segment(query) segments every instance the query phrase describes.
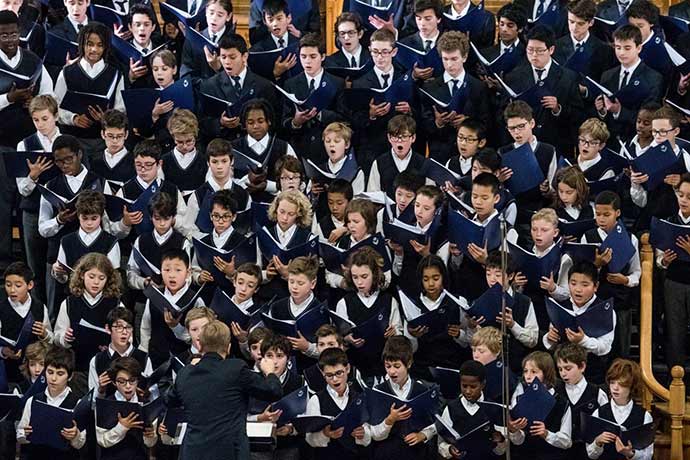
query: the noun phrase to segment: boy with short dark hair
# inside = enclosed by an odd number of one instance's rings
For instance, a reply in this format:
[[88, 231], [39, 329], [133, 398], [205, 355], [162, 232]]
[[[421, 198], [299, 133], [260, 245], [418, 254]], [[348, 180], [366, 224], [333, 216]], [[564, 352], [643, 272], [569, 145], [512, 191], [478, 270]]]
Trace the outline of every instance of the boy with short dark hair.
[[387, 131], [390, 150], [378, 156], [373, 162], [368, 181], [367, 192], [384, 191], [388, 197], [394, 198], [395, 192], [394, 181], [398, 174], [408, 170], [420, 174], [423, 170], [425, 160], [423, 156], [412, 151], [412, 147], [416, 139], [416, 130], [417, 126], [415, 120], [409, 115], [400, 114], [393, 117], [388, 123]]
[[[132, 35], [128, 42], [135, 49], [144, 56], [142, 59], [135, 61], [131, 59], [127, 60], [120, 58], [119, 63], [122, 74], [127, 76], [128, 87], [137, 88], [143, 88], [155, 86], [150, 70], [149, 59], [151, 52], [163, 45], [162, 37], [158, 34], [154, 34], [158, 22], [154, 11], [151, 6], [144, 4], [135, 4], [130, 5], [127, 17], [126, 29]], [[126, 34], [124, 26], [120, 32], [116, 32], [117, 35]]]
[[[261, 27], [265, 24], [270, 34], [254, 36], [250, 30], [250, 42], [252, 46], [249, 52], [262, 52], [292, 47], [297, 43], [302, 35], [292, 24], [292, 19], [287, 0], [268, 0], [263, 2], [261, 10], [257, 15], [254, 11], [259, 7], [259, 3], [253, 3], [251, 7], [251, 20]], [[264, 77], [281, 85], [287, 80], [288, 72], [297, 65], [299, 57], [294, 53], [290, 53], [283, 58], [278, 56], [274, 64], [271, 75], [263, 75]]]
[[[288, 7], [288, 3], [284, 0], [268, 0], [262, 3], [252, 3], [250, 8], [249, 25], [249, 39], [252, 44], [264, 41], [270, 34], [273, 35], [274, 18], [282, 12], [286, 16], [287, 22], [287, 29], [291, 35], [298, 38], [308, 33], [320, 33], [321, 19], [319, 4], [317, 0], [310, 0], [310, 4], [306, 13], [299, 16], [293, 16]], [[273, 36], [282, 38], [283, 34]]]
[[313, 221], [312, 233], [328, 240], [333, 243], [346, 233], [347, 229], [345, 223], [345, 212], [349, 203], [353, 198], [354, 195], [351, 183], [343, 179], [335, 179], [329, 184], [326, 192], [327, 194], [328, 213]]
[[31, 434], [33, 430], [32, 424], [40, 424], [41, 420], [32, 419], [31, 413], [34, 400], [53, 406], [69, 410], [74, 409], [79, 399], [67, 386], [74, 370], [74, 353], [70, 350], [54, 346], [47, 354], [45, 360], [45, 369], [47, 385], [46, 390], [27, 399], [21, 418], [17, 426], [17, 441], [21, 446], [22, 458], [29, 460], [39, 460], [48, 458], [63, 459], [73, 459], [78, 458], [77, 450], [82, 448], [86, 441], [86, 430], [79, 431], [74, 420], [72, 426], [62, 429], [58, 434], [69, 442], [69, 447], [66, 452], [44, 445], [34, 445], [27, 439]]
[[455, 148], [451, 150], [452, 153], [445, 166], [463, 177], [469, 175], [471, 171], [473, 158], [477, 152], [485, 147], [487, 140], [487, 132], [486, 125], [478, 119], [473, 117], [465, 117], [458, 125], [455, 134]]
[[606, 393], [596, 385], [588, 382], [584, 375], [587, 365], [587, 350], [580, 345], [573, 343], [565, 343], [557, 347], [554, 353], [554, 358], [563, 385], [556, 386], [556, 391], [569, 402], [573, 422], [572, 429], [573, 446], [568, 450], [568, 460], [577, 460], [585, 458], [586, 454], [585, 443], [580, 432], [580, 414], [585, 413], [590, 415], [599, 407], [606, 404], [608, 400]]
[[336, 20], [335, 25], [335, 32], [340, 48], [337, 52], [326, 57], [323, 65], [327, 70], [329, 67], [344, 68], [356, 68], [362, 66], [371, 59], [369, 51], [363, 47], [361, 42], [365, 32], [362, 20], [358, 14], [344, 11]]
[[331, 86], [334, 94], [329, 102], [323, 110], [317, 112], [316, 107], [303, 110], [298, 109], [294, 103], [284, 97], [282, 115], [283, 119], [282, 126], [290, 134], [289, 143], [306, 159], [310, 159], [318, 165], [327, 159], [324, 146], [312, 140], [322, 138], [324, 128], [333, 122], [344, 121], [345, 110], [343, 91], [345, 81], [324, 71], [322, 64], [325, 57], [324, 45], [321, 38], [317, 34], [310, 33], [300, 39], [299, 58], [304, 72], [289, 79], [284, 84], [284, 88], [287, 93], [291, 93], [301, 100], [306, 99], [310, 92], [322, 87]]
[[[398, 34], [396, 30], [397, 37], [400, 43], [420, 51], [427, 53], [436, 47], [437, 41], [441, 34], [439, 29], [443, 16], [443, 6], [440, 0], [415, 0], [413, 9], [414, 19], [416, 27], [410, 27], [406, 30], [404, 29]], [[409, 71], [412, 70], [412, 75], [415, 80], [428, 80], [434, 76], [435, 70], [433, 67], [421, 68], [416, 64], [412, 69], [405, 69]]]
[[92, 171], [107, 182], [112, 192], [116, 192], [128, 181], [136, 176], [136, 171], [134, 167], [133, 155], [124, 144], [128, 138], [128, 122], [125, 112], [112, 109], [104, 112], [101, 121], [101, 136], [105, 143], [106, 149], [91, 158], [90, 163]]

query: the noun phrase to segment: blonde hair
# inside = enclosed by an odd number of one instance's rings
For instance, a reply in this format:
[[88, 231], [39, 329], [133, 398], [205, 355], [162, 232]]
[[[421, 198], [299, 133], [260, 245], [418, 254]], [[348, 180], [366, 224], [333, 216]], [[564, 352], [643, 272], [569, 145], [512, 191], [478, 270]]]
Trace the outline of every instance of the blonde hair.
[[309, 200], [302, 192], [295, 190], [289, 190], [287, 191], [282, 191], [278, 194], [269, 207], [268, 212], [268, 217], [270, 221], [275, 222], [277, 221], [277, 209], [281, 201], [284, 200], [296, 206], [297, 210], [297, 216], [296, 223], [299, 227], [306, 228], [311, 227], [313, 215], [313, 212], [311, 204]]
[[475, 332], [472, 338], [471, 346], [474, 347], [482, 345], [486, 346], [492, 354], [499, 355], [501, 351], [502, 338], [500, 332], [497, 328], [489, 326], [490, 327], [483, 327]]
[[54, 97], [50, 95], [37, 95], [31, 99], [29, 106], [29, 113], [32, 114], [37, 111], [46, 110], [50, 111], [54, 116], [58, 116], [58, 104]]
[[84, 277], [85, 273], [94, 268], [100, 271], [105, 275], [107, 280], [102, 292], [103, 297], [108, 298], [116, 298], [120, 296], [121, 292], [121, 278], [119, 272], [113, 268], [113, 266], [109, 259], [103, 254], [93, 252], [84, 255], [79, 260], [70, 278], [69, 287], [71, 294], [76, 297], [82, 296], [85, 292]]
[[213, 320], [206, 325], [203, 329], [199, 339], [203, 353], [213, 353], [213, 352], [224, 355], [228, 352], [231, 338], [230, 330], [227, 325], [217, 320]]
[[348, 124], [341, 122], [333, 122], [326, 126], [324, 130], [322, 135], [322, 139], [325, 140], [327, 134], [331, 133], [342, 138], [346, 143], [350, 143], [352, 138], [352, 130]]
[[193, 112], [187, 109], [175, 109], [167, 123], [167, 128], [171, 135], [191, 135], [197, 138], [199, 131], [199, 126], [197, 117]]
[[579, 128], [578, 133], [579, 135], [583, 135], [588, 134], [595, 140], [599, 141], [600, 144], [604, 144], [609, 140], [610, 134], [606, 124], [602, 121], [596, 118], [589, 118], [582, 123]]
[[214, 311], [207, 307], [194, 307], [188, 312], [185, 318], [185, 327], [189, 330], [189, 325], [192, 321], [205, 318], [210, 322], [218, 318]]
[[550, 223], [556, 227], [558, 226], [558, 217], [554, 209], [550, 208], [542, 208], [535, 213], [531, 218], [532, 223], [536, 221], [541, 220]]
[[297, 257], [291, 260], [288, 265], [288, 274], [295, 275], [304, 275], [311, 281], [316, 279], [319, 267], [319, 259], [315, 256], [300, 256], [302, 257]]

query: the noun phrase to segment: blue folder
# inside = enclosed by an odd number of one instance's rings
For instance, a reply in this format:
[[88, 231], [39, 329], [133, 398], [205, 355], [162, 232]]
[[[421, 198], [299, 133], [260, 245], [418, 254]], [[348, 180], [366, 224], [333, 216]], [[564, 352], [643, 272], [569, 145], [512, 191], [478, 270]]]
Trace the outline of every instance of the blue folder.
[[31, 385], [24, 393], [22, 396], [22, 404], [25, 404], [31, 397], [44, 392], [47, 387], [47, 383], [44, 371]]
[[598, 338], [612, 331], [614, 327], [614, 311], [612, 299], [599, 301], [594, 304], [589, 306], [586, 311], [582, 314], [575, 316], [573, 311], [561, 305], [553, 299], [548, 297], [545, 299], [547, 313], [552, 325], [558, 330], [561, 337], [566, 337], [565, 328], [575, 331], [581, 328], [588, 337]]
[[141, 407], [141, 419], [144, 423], [144, 426], [148, 427], [153, 426], [156, 420], [159, 420], [162, 416], [165, 410], [165, 406], [164, 397], [161, 396], [145, 403]]
[[497, 359], [485, 365], [486, 375], [486, 384], [484, 390], [485, 399], [489, 401], [499, 402], [502, 401], [504, 391], [503, 390], [503, 376], [504, 372], [508, 372], [508, 386], [509, 394], [512, 394], [518, 382], [517, 376], [508, 368], [505, 366], [504, 362], [499, 359]]
[[448, 227], [449, 231], [448, 238], [449, 242], [454, 243], [466, 256], [470, 257], [468, 247], [470, 242], [482, 248], [486, 245], [489, 252], [499, 247], [501, 242], [500, 225], [498, 216], [493, 218], [485, 226], [466, 217], [460, 212], [453, 210], [448, 210]]
[[92, 406], [95, 387], [79, 399], [73, 410], [73, 416], [79, 430], [82, 431], [92, 427], [90, 426], [93, 422], [93, 408]]
[[603, 418], [594, 416], [583, 412], [581, 414], [580, 425], [582, 436], [585, 442], [591, 443], [600, 434], [604, 432], [608, 432], [619, 436], [625, 445], [630, 441], [634, 449], [641, 450], [646, 448], [654, 442], [655, 432], [654, 423], [645, 424], [632, 428], [629, 430], [624, 430], [622, 426], [616, 423]]
[[460, 383], [460, 374], [459, 370], [441, 367], [428, 367], [429, 371], [432, 376], [433, 380], [439, 387], [441, 394], [446, 400], [450, 401], [459, 397], [461, 392]]
[[95, 404], [96, 418], [96, 426], [100, 428], [109, 429], [115, 427], [118, 423], [118, 412], [121, 417], [126, 417], [133, 412], [140, 416], [137, 420], [141, 421], [142, 410], [142, 406], [138, 403], [105, 398], [96, 398]]
[[319, 252], [327, 270], [336, 273], [342, 273], [342, 266], [345, 265], [351, 254], [364, 247], [371, 247], [384, 258], [384, 271], [390, 270], [391, 266], [391, 262], [385, 242], [385, 240], [381, 234], [378, 233], [356, 244], [348, 249], [341, 249], [322, 240], [319, 244]]
[[155, 265], [153, 262], [147, 260], [139, 250], [135, 246], [132, 249], [132, 256], [138, 268], [141, 275], [146, 278], [156, 279], [160, 279], [161, 275], [160, 271], [160, 267]]
[[688, 237], [690, 234], [690, 225], [683, 225], [675, 224], [665, 220], [652, 217], [650, 228], [650, 242], [654, 248], [664, 251], [669, 249], [674, 251], [677, 255], [679, 260], [690, 262], [690, 255], [683, 249], [678, 246], [676, 240], [680, 237]]
[[599, 244], [593, 243], [565, 243], [563, 246], [563, 252], [569, 255], [571, 259], [575, 262], [583, 261], [594, 262], [596, 256], [596, 252], [599, 248]]
[[304, 99], [298, 99], [293, 93], [289, 93], [281, 87], [274, 84], [275, 88], [286, 98], [297, 106], [300, 111], [308, 111], [314, 109], [318, 112], [328, 108], [336, 97], [338, 91], [338, 87], [326, 79], [322, 79], [318, 88], [313, 91]]
[[368, 21], [369, 16], [376, 16], [384, 20], [388, 20], [391, 15], [395, 13], [395, 0], [389, 0], [388, 5], [386, 6], [373, 6], [370, 0], [352, 0], [349, 2], [350, 6], [350, 11], [354, 13], [358, 13], [364, 24], [367, 24], [368, 27], [373, 28]]
[[539, 186], [545, 180], [545, 176], [538, 163], [529, 143], [525, 143], [517, 148], [502, 155], [501, 162], [501, 167], [506, 167], [512, 170], [513, 174], [506, 183], [507, 187], [514, 196], [533, 189]]
[[540, 258], [535, 254], [527, 251], [515, 244], [508, 242], [509, 253], [514, 260], [520, 272], [527, 277], [529, 286], [539, 289], [539, 283], [542, 277], [547, 277], [552, 273], [555, 280], [557, 279], [560, 266], [561, 252], [561, 248], [560, 243], [556, 243], [549, 252], [549, 253]]
[[623, 172], [618, 175], [613, 177], [594, 181], [587, 181], [590, 196], [593, 197], [604, 191], [610, 191], [617, 192], [619, 188]]
[[620, 273], [630, 261], [637, 251], [632, 243], [631, 238], [623, 224], [619, 222], [615, 227], [607, 236], [601, 244], [599, 250], [600, 254], [608, 248], [612, 249], [612, 258], [608, 265], [608, 269], [610, 273]]
[[163, 421], [169, 434], [174, 435], [178, 432], [178, 426], [186, 422], [186, 417], [184, 412], [184, 408], [180, 407], [176, 408], [168, 408], [165, 413]]
[[214, 279], [214, 283], [219, 284], [225, 287], [230, 287], [231, 284], [224, 273], [217, 269], [213, 261], [214, 257], [219, 257], [226, 262], [230, 262], [234, 256], [235, 260], [235, 268], [246, 262], [256, 262], [256, 241], [252, 234], [235, 247], [229, 250], [218, 249], [207, 244], [198, 239], [193, 238], [193, 245], [199, 266], [204, 270], [210, 272]]
[[247, 313], [243, 311], [232, 301], [230, 296], [220, 288], [216, 288], [215, 292], [210, 304], [210, 308], [217, 314], [219, 320], [230, 326], [234, 322], [238, 324], [242, 330], [248, 331], [252, 326], [260, 321], [260, 314], [263, 309], [259, 306], [254, 305], [251, 310]]
[[635, 172], [646, 174], [650, 177], [644, 185], [650, 192], [662, 184], [665, 177], [669, 172], [679, 161], [669, 142], [665, 141], [664, 143], [649, 148], [641, 155], [630, 161], [631, 169]]
[[174, 317], [179, 317], [194, 306], [203, 289], [203, 284], [185, 305], [173, 305], [169, 299], [155, 286], [150, 284], [142, 291], [149, 301], [150, 307], [155, 308], [163, 315], [166, 310]]
[[27, 88], [37, 83], [38, 79], [41, 77], [43, 70], [42, 60], [30, 75], [27, 75], [3, 69], [0, 69], [0, 81], [5, 82], [6, 79], [9, 83], [8, 86], [15, 85], [18, 89]]
[[448, 101], [441, 100], [433, 96], [422, 88], [419, 89], [420, 93], [427, 97], [434, 105], [439, 113], [455, 112], [457, 114], [462, 114], [469, 95], [468, 92], [468, 84], [466, 78]]
[[46, 34], [46, 53], [43, 61], [48, 64], [63, 66], [65, 65], [68, 53], [71, 60], [78, 56], [78, 43], [67, 40], [49, 31]]
[[501, 285], [497, 283], [488, 289], [479, 297], [474, 301], [466, 313], [470, 316], [475, 318], [484, 317], [485, 321], [482, 325], [484, 327], [491, 326], [500, 327], [495, 318], [500, 315], [502, 310], [502, 299], [505, 298], [506, 308], [512, 308], [514, 301], [513, 297], [506, 292], [504, 293]]
[[324, 324], [330, 324], [330, 318], [327, 306], [324, 303], [311, 308], [302, 313], [296, 320], [281, 320], [273, 318], [269, 313], [262, 312], [261, 315], [265, 327], [280, 335], [296, 338], [299, 336], [298, 332], [311, 342], [315, 342], [315, 333], [318, 328]]
[[367, 388], [364, 390], [366, 395], [370, 418], [369, 423], [374, 426], [379, 423], [389, 415], [391, 404], [398, 408], [405, 405], [412, 410], [412, 415], [401, 428], [403, 431], [403, 435], [420, 430], [433, 423], [433, 415], [437, 413], [439, 409], [439, 400], [440, 392], [435, 385], [412, 399], [402, 399], [380, 390], [376, 388]]
[[93, 324], [82, 318], [81, 318], [78, 324], [71, 326], [75, 331], [75, 342], [84, 349], [98, 349], [109, 344], [111, 339], [109, 332], [105, 330], [105, 324]]
[[361, 426], [369, 420], [369, 413], [366, 402], [366, 398], [364, 394], [351, 395], [351, 398], [353, 398], [345, 409], [336, 416], [330, 424], [332, 430], [343, 428], [343, 436], [350, 437], [353, 430]]
[[14, 393], [0, 393], [0, 418], [4, 421], [15, 421], [21, 418], [23, 408], [22, 397], [20, 394]]
[[460, 185], [462, 179], [460, 175], [445, 166], [432, 158], [428, 158], [425, 163], [424, 168], [425, 176], [434, 181], [437, 186], [442, 187], [448, 182], [456, 186]]
[[419, 242], [417, 243], [425, 244], [429, 235], [422, 231], [414, 225], [406, 224], [394, 218], [391, 222], [383, 221], [383, 230], [386, 238], [404, 246], [409, 246], [409, 241], [413, 240]]
[[479, 64], [483, 69], [483, 73], [487, 75], [506, 74], [513, 70], [524, 56], [512, 47], [502, 54], [490, 61], [477, 49], [475, 45], [471, 43], [471, 47], [479, 62]]
[[387, 307], [381, 307], [377, 313], [368, 319], [353, 327], [350, 331], [355, 339], [365, 339], [365, 344], [357, 352], [363, 355], [367, 355], [374, 354], [379, 355], [382, 350], [386, 340], [384, 334], [390, 323], [391, 308], [389, 304]]
[[643, 101], [647, 99], [651, 91], [647, 84], [642, 80], [636, 78], [628, 82], [627, 85], [615, 92], [609, 90], [588, 76], [585, 76], [585, 83], [592, 98], [595, 98], [601, 95], [606, 95], [609, 99], [619, 101], [622, 106], [630, 108], [638, 107]]
[[281, 410], [282, 412], [277, 422], [278, 426], [285, 425], [301, 414], [305, 414], [306, 410], [307, 402], [309, 395], [308, 387], [306, 385], [286, 395], [278, 401], [271, 404], [271, 410], [274, 411]]
[[339, 77], [345, 79], [349, 79], [351, 82], [361, 77], [373, 68], [373, 61], [369, 59], [358, 67], [325, 67], [325, 71], [331, 74]]
[[566, 236], [571, 236], [579, 239], [585, 233], [590, 230], [596, 228], [596, 223], [595, 219], [588, 219], [571, 221], [567, 221], [559, 219], [558, 227], [561, 235]]
[[355, 157], [354, 151], [351, 148], [346, 155], [345, 160], [341, 168], [337, 173], [333, 173], [318, 166], [310, 159], [306, 159], [303, 163], [305, 174], [313, 183], [328, 185], [335, 179], [342, 179], [351, 182], [354, 180], [360, 170]]
[[103, 112], [111, 107], [111, 99], [109, 95], [87, 93], [75, 91], [67, 90], [60, 104], [60, 108], [67, 110], [76, 114], [80, 114], [89, 116], [89, 107], [100, 108]]
[[690, 72], [690, 62], [669, 44], [664, 41], [660, 34], [656, 33], [653, 38], [644, 44], [640, 53], [640, 58], [645, 64], [661, 73], [673, 72], [677, 69], [680, 74], [685, 75]]
[[[51, 160], [53, 156], [52, 152], [21, 152], [7, 151], [3, 153], [3, 158], [7, 175], [12, 178], [17, 178], [28, 177], [29, 173], [28, 161], [35, 163], [39, 157], [44, 157]], [[58, 174], [58, 170], [54, 165], [49, 169], [41, 174], [41, 180], [54, 177]]]
[[206, 7], [205, 2], [201, 2], [196, 12], [192, 15], [185, 11], [177, 8], [165, 2], [160, 2], [161, 13], [163, 14], [167, 13], [175, 17], [187, 27], [187, 30], [195, 28], [199, 23], [205, 22], [205, 11]]
[[45, 446], [63, 452], [69, 450], [69, 441], [61, 435], [62, 428], [69, 428], [73, 426], [73, 414], [72, 410], [65, 409], [47, 404], [47, 403], [33, 399], [31, 407], [31, 415], [30, 424], [32, 428], [32, 432], [27, 436], [27, 440], [33, 445]]
[[0, 346], [5, 346], [10, 348], [17, 352], [25, 349], [32, 338], [32, 328], [35, 321], [30, 310], [24, 319], [22, 326], [16, 338], [7, 338], [0, 335]]
[[332, 416], [318, 415], [299, 415], [290, 422], [298, 433], [314, 433], [322, 431], [325, 427], [330, 426], [334, 419]]
[[[258, 233], [265, 227], [269, 227], [272, 223], [268, 217], [268, 210], [270, 206], [270, 203], [263, 203], [256, 201], [252, 201], [251, 206], [251, 212], [248, 213], [251, 220], [251, 226], [247, 226], [254, 232]], [[236, 218], [234, 225], [237, 229], [241, 228], [238, 222], [239, 218]]]
[[191, 27], [186, 28], [186, 34], [185, 39], [190, 45], [193, 49], [203, 54], [205, 46], [210, 53], [218, 53], [219, 49], [217, 45], [208, 38], [202, 34], [202, 33]]
[[[105, 24], [108, 28], [112, 30], [114, 25], [121, 26], [127, 23], [127, 14], [121, 14], [113, 9], [103, 5], [91, 4], [89, 8], [89, 19], [92, 21], [99, 22]], [[117, 37], [114, 33], [112, 37]]]
[[418, 68], [422, 69], [427, 68], [434, 68], [434, 74], [437, 75], [443, 72], [443, 66], [441, 58], [436, 48], [432, 48], [429, 52], [425, 53], [423, 50], [419, 50], [408, 45], [398, 42], [395, 43], [398, 50], [394, 60], [406, 70], [412, 70], [416, 64]]
[[64, 209], [75, 209], [79, 193], [69, 200], [59, 195], [41, 184], [36, 184], [36, 187], [39, 191], [41, 195], [52, 207], [56, 211]]
[[233, 102], [227, 101], [221, 98], [202, 92], [200, 92], [200, 99], [203, 113], [210, 116], [218, 118], [223, 114], [230, 118], [239, 117], [243, 106], [248, 101], [256, 96], [252, 89], [250, 91], [241, 96], [237, 101]]
[[672, 16], [659, 15], [659, 23], [664, 33], [665, 39], [669, 42], [676, 43], [679, 36], [685, 33], [689, 32], [689, 26], [690, 22], [688, 19]]
[[130, 42], [122, 39], [116, 35], [113, 34], [112, 39], [112, 46], [114, 54], [129, 67], [130, 59], [134, 62], [141, 62], [142, 64], [150, 66], [149, 58], [155, 53], [166, 46], [165, 43], [151, 50], [144, 54], [140, 51]]
[[158, 183], [154, 181], [134, 202], [114, 195], [105, 194], [106, 206], [106, 212], [111, 221], [116, 222], [122, 219], [124, 206], [128, 209], [129, 212], [142, 212], [144, 215], [144, 220], [148, 220], [150, 224], [150, 217], [148, 211], [148, 204], [159, 189]]
[[517, 397], [516, 405], [511, 410], [511, 418], [514, 420], [520, 418], [526, 418], [530, 427], [534, 421], [544, 422], [555, 405], [556, 399], [539, 380], [536, 376], [531, 384], [523, 383], [524, 393]]
[[611, 149], [607, 147], [603, 149], [600, 153], [601, 158], [608, 162], [612, 167], [616, 175], [622, 173], [624, 169], [629, 168], [629, 158], [624, 151], [619, 152]]
[[409, 72], [403, 75], [391, 83], [385, 90], [377, 89], [369, 89], [369, 95], [366, 99], [366, 107], [367, 107], [372, 96], [376, 105], [380, 104], [384, 102], [390, 103], [392, 108], [400, 102], [408, 102], [413, 98], [414, 81]]
[[265, 51], [250, 51], [248, 58], [248, 67], [255, 73], [272, 81], [274, 78], [273, 71], [275, 62], [280, 57], [282, 61], [291, 54], [297, 57], [297, 64], [286, 72], [287, 77], [292, 77], [298, 75], [303, 71], [299, 59], [299, 42], [296, 41], [283, 48]]
[[156, 102], [159, 98], [161, 103], [169, 101], [173, 101], [175, 108], [194, 110], [195, 106], [193, 85], [190, 77], [184, 77], [163, 90], [159, 90], [154, 88], [134, 88], [122, 91], [122, 97], [126, 108], [128, 119], [132, 125], [138, 127], [144, 127], [152, 125], [151, 115]]
[[398, 291], [403, 313], [407, 322], [407, 326], [411, 328], [428, 327], [428, 334], [436, 334], [445, 332], [450, 324], [459, 324], [460, 320], [459, 310], [457, 305], [441, 306], [434, 310], [425, 312], [419, 305], [417, 301], [412, 299], [400, 288]]
[[[463, 455], [459, 458], [480, 458], [484, 455], [491, 456], [491, 452], [495, 445], [491, 438], [494, 432], [494, 427], [490, 420], [482, 414], [477, 414], [468, 418], [462, 426], [454, 426], [446, 422], [440, 415], [435, 414], [435, 424], [439, 437], [456, 448]], [[467, 456], [468, 452], [471, 452], [471, 457]]]
[[260, 249], [263, 257], [267, 260], [271, 261], [273, 256], [278, 257], [283, 264], [288, 264], [289, 261], [297, 257], [314, 255], [318, 255], [318, 236], [312, 236], [307, 242], [288, 248], [284, 247], [274, 239], [265, 226], [257, 235], [258, 243]]
[[474, 8], [470, 4], [470, 8], [466, 15], [460, 18], [454, 19], [448, 13], [444, 13], [442, 18], [443, 30], [445, 31], [449, 30], [460, 31], [467, 34], [470, 40], [482, 32], [482, 28], [486, 22], [487, 16], [492, 15], [483, 8]]

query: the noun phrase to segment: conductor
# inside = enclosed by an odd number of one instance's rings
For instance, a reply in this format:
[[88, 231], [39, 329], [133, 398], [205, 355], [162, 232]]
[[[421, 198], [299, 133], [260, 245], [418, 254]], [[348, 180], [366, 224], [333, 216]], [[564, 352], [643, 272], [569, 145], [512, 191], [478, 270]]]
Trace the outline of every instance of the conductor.
[[281, 397], [282, 391], [278, 377], [273, 373], [275, 365], [272, 361], [265, 358], [259, 363], [263, 376], [248, 369], [243, 361], [236, 359], [226, 359], [230, 348], [230, 330], [225, 324], [216, 320], [206, 325], [200, 337], [202, 359], [195, 365], [188, 365], [180, 371], [173, 386], [167, 394], [168, 407], [183, 407], [188, 424], [180, 455], [180, 460], [243, 460], [249, 458], [249, 442], [246, 432], [246, 419], [249, 395], [262, 400], [275, 401]]

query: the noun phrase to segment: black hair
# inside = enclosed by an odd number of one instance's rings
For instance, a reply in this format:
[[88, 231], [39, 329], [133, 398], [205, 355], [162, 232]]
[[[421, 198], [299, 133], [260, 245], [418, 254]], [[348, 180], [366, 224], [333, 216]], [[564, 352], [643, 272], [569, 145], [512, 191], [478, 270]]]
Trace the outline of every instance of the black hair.
[[34, 280], [34, 274], [30, 267], [22, 261], [18, 261], [12, 263], [8, 265], [3, 274], [3, 278], [7, 280], [7, 277], [12, 275], [21, 277], [27, 284]]
[[459, 370], [460, 376], [469, 376], [478, 378], [482, 383], [486, 381], [486, 369], [484, 365], [478, 361], [474, 360], [468, 360], [463, 362]]
[[71, 135], [59, 135], [55, 140], [52, 147], [54, 153], [58, 150], [64, 149], [66, 148], [76, 155], [82, 154], [81, 146], [77, 138]]
[[569, 270], [568, 273], [568, 280], [575, 274], [583, 274], [596, 284], [598, 283], [598, 269], [591, 261], [577, 261]]
[[138, 3], [131, 6], [128, 16], [128, 24], [130, 25], [132, 24], [134, 15], [138, 14], [142, 14], [148, 16], [152, 23], [155, 29], [158, 24], [155, 14], [152, 8], [145, 4]]
[[239, 207], [236, 199], [232, 195], [231, 190], [221, 190], [216, 192], [212, 200], [211, 207], [212, 211], [214, 205], [217, 205], [221, 207], [230, 211], [234, 215], [238, 213]]
[[476, 153], [472, 158], [472, 163], [477, 162], [483, 166], [490, 169], [492, 173], [500, 170], [501, 166], [501, 158], [495, 150], [491, 148], [483, 148]]
[[555, 37], [554, 33], [550, 27], [539, 24], [528, 30], [530, 31], [526, 34], [525, 41], [534, 40], [543, 42], [547, 48], [552, 48], [555, 44]]
[[596, 197], [595, 201], [595, 205], [608, 205], [612, 206], [614, 210], [620, 210], [621, 206], [621, 200], [618, 194], [612, 191], [606, 190], [599, 193]]
[[329, 185], [327, 189], [327, 193], [339, 193], [343, 194], [348, 201], [352, 200], [354, 195], [352, 185], [349, 181], [342, 179], [334, 179]]
[[166, 219], [167, 218], [175, 217], [177, 213], [177, 208], [176, 203], [169, 193], [161, 191], [153, 196], [149, 204], [149, 211], [150, 217], [157, 213], [162, 218]]
[[474, 117], [468, 117], [463, 120], [458, 127], [458, 130], [463, 127], [467, 129], [475, 132], [479, 141], [486, 139], [486, 127], [484, 123], [478, 119]]
[[651, 2], [646, 0], [635, 0], [630, 5], [626, 11], [625, 14], [628, 19], [633, 18], [644, 19], [652, 26], [658, 25], [660, 12], [658, 7]]
[[106, 317], [106, 324], [112, 327], [117, 321], [121, 320], [134, 327], [134, 322], [135, 320], [133, 312], [125, 307], [119, 306], [109, 311]]
[[264, 15], [268, 15], [273, 16], [283, 12], [286, 16], [290, 14], [289, 6], [286, 0], [265, 0], [263, 4], [262, 13]]
[[145, 139], [136, 144], [133, 153], [133, 158], [142, 157], [149, 157], [154, 158], [157, 163], [160, 159], [162, 154], [161, 148], [159, 144], [156, 140], [150, 139]]
[[18, 18], [17, 14], [10, 10], [2, 10], [4, 11], [0, 11], [0, 25], [6, 25], [17, 24], [18, 26]]
[[263, 98], [254, 98], [246, 102], [242, 107], [240, 115], [240, 120], [241, 126], [246, 127], [248, 113], [253, 110], [258, 111], [263, 111], [265, 117], [269, 124], [269, 130], [273, 126], [274, 116], [274, 112], [272, 104], [267, 100]]
[[[502, 251], [497, 249], [489, 252], [485, 265], [485, 269], [496, 268], [502, 269]], [[509, 252], [506, 252], [506, 266], [505, 273], [509, 276], [514, 274], [518, 272], [518, 267], [515, 261], [511, 256]]]
[[241, 35], [234, 33], [229, 33], [223, 35], [219, 41], [218, 44], [219, 49], [236, 49], [242, 54], [246, 54], [248, 50], [247, 44], [245, 40]]
[[421, 259], [417, 267], [417, 278], [419, 283], [420, 291], [423, 292], [423, 273], [426, 268], [435, 268], [438, 270], [442, 277], [444, 289], [448, 287], [449, 278], [446, 265], [442, 259], [438, 255], [434, 254], [430, 254]]
[[71, 349], [67, 349], [55, 346], [51, 348], [47, 353], [44, 362], [46, 370], [50, 366], [56, 369], [66, 369], [68, 376], [71, 376], [74, 370], [75, 361], [74, 358], [74, 353]]
[[484, 172], [477, 175], [472, 181], [472, 185], [474, 185], [490, 187], [493, 194], [496, 195], [500, 193], [500, 182], [494, 174], [486, 172]]
[[317, 48], [320, 54], [325, 54], [325, 48], [324, 43], [320, 35], [316, 33], [308, 33], [301, 37], [299, 44], [299, 48], [300, 50], [305, 47], [313, 47]]
[[99, 22], [95, 22], [89, 21], [80, 31], [78, 37], [78, 43], [79, 57], [83, 57], [85, 54], [86, 43], [90, 35], [95, 34], [102, 40], [103, 50], [102, 60], [107, 62], [109, 58], [111, 46], [112, 29]]
[[523, 29], [527, 24], [528, 18], [527, 14], [524, 9], [520, 6], [513, 3], [507, 3], [501, 7], [496, 14], [496, 18], [500, 20], [501, 17], [508, 19], [509, 21], [514, 22], [519, 30]]
[[326, 366], [334, 366], [341, 365], [345, 367], [349, 364], [347, 353], [343, 350], [339, 348], [329, 348], [322, 351], [319, 357], [318, 364], [319, 368], [323, 371]]
[[187, 252], [180, 248], [172, 248], [167, 250], [162, 254], [161, 259], [161, 264], [167, 260], [181, 260], [184, 264], [186, 268], [189, 268], [190, 264], [189, 256]]
[[420, 188], [425, 184], [425, 178], [409, 170], [405, 170], [397, 175], [394, 181], [394, 189], [401, 188], [405, 190], [411, 191], [415, 193]]

